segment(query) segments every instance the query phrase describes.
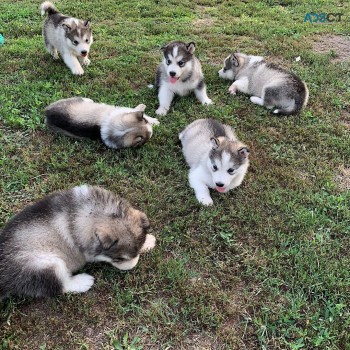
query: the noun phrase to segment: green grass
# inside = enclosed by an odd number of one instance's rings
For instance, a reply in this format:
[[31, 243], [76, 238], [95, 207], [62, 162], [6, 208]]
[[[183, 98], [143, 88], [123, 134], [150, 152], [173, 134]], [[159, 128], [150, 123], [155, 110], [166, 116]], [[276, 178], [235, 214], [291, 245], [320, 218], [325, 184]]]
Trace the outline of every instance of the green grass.
[[[125, 273], [105, 264], [89, 265], [84, 269], [96, 277], [96, 284], [84, 295], [66, 295], [48, 300], [8, 299], [0, 305], [0, 349], [86, 349], [130, 349], [315, 349], [350, 350], [350, 257], [350, 194], [339, 182], [340, 168], [349, 170], [350, 164], [350, 89], [349, 62], [335, 62], [337, 47], [323, 54], [313, 50], [313, 42], [328, 35], [350, 35], [349, 22], [326, 24], [303, 23], [307, 12], [349, 13], [347, 2], [325, 1], [223, 1], [215, 0], [145, 1], [60, 1], [55, 5], [65, 14], [91, 19], [95, 41], [91, 51], [91, 64], [81, 77], [72, 76], [62, 61], [54, 62], [44, 49], [41, 33], [42, 21], [37, 4], [27, 0], [11, 2], [0, 0], [0, 29], [6, 40], [0, 51], [0, 136], [1, 140], [0, 157], [0, 221], [2, 225], [25, 205], [51, 192], [84, 183], [100, 185], [122, 195], [148, 214], [157, 240], [157, 249], [142, 258], [135, 270]], [[154, 116], [158, 101], [155, 91], [146, 87], [154, 81], [155, 69], [161, 58], [159, 47], [174, 39], [197, 42], [196, 54], [202, 62], [209, 96], [216, 104], [204, 107], [192, 96], [176, 100], [170, 113], [161, 119], [150, 142], [138, 149], [114, 151], [92, 141], [78, 141], [52, 134], [44, 125], [43, 108], [57, 99], [75, 96], [85, 96], [101, 102], [129, 106], [145, 103], [147, 115]], [[176, 135], [189, 123], [202, 117], [211, 117], [234, 126], [239, 137], [251, 148], [251, 165], [242, 186], [226, 195], [212, 194], [215, 206], [208, 208], [199, 206], [187, 181], [187, 170]], [[247, 53], [263, 55], [291, 69], [307, 82], [310, 92], [309, 104], [299, 117], [274, 117], [264, 108], [251, 104], [247, 95], [230, 96], [227, 91], [230, 83], [219, 79], [217, 72], [226, 56], [235, 48]]]

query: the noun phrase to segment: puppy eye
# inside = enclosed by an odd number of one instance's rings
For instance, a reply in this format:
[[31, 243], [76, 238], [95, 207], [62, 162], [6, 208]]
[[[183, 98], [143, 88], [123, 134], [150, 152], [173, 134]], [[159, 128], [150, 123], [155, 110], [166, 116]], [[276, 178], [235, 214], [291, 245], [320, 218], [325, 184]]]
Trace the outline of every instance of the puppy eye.
[[179, 67], [183, 67], [185, 64], [185, 62], [183, 61], [179, 61], [178, 63]]
[[90, 41], [87, 39], [84, 41], [87, 43]]
[[223, 72], [226, 72], [228, 70], [225, 68], [223, 68]]
[[73, 43], [76, 47], [79, 43], [77, 40], [74, 40]]
[[231, 175], [234, 173], [235, 169], [233, 168], [231, 168], [226, 171]]
[[166, 64], [169, 65], [171, 64], [171, 60], [167, 59], [169, 60], [166, 60]]
[[218, 168], [214, 163], [213, 167], [212, 167], [214, 172], [218, 170]]

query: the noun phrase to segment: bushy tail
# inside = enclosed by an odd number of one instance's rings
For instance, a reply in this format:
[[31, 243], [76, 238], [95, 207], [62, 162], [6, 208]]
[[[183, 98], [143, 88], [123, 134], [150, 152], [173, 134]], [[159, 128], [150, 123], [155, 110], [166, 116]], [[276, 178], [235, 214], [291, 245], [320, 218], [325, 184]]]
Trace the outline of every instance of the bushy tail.
[[44, 1], [40, 6], [41, 13], [42, 17], [46, 12], [48, 15], [52, 15], [58, 13], [60, 12], [55, 8], [55, 6], [49, 1]]

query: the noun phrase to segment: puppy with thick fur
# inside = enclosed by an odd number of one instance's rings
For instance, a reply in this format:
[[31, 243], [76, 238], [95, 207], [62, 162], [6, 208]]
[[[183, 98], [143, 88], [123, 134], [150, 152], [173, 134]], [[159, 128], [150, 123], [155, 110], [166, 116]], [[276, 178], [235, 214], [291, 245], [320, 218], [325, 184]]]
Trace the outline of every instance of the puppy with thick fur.
[[51, 104], [45, 109], [46, 123], [51, 130], [76, 138], [87, 138], [100, 140], [109, 147], [117, 149], [121, 148], [134, 147], [142, 145], [150, 139], [153, 133], [153, 125], [158, 125], [159, 121], [144, 114], [146, 106], [141, 104], [134, 108], [121, 107], [100, 103], [96, 103], [90, 99], [78, 97], [74, 97], [57, 101]]
[[163, 52], [163, 61], [158, 67], [156, 77], [156, 86], [158, 89], [159, 108], [156, 110], [156, 114], [161, 115], [166, 115], [168, 112], [172, 101], [175, 95], [186, 96], [193, 90], [197, 98], [202, 104], [211, 104], [212, 100], [208, 98], [204, 81], [204, 77], [202, 71], [200, 61], [194, 56], [195, 46], [195, 42], [186, 43], [179, 41], [174, 41], [161, 48]]
[[265, 61], [263, 57], [246, 55], [242, 53], [233, 53], [225, 59], [223, 68], [218, 72], [220, 77], [235, 81], [229, 88], [229, 92], [234, 95], [239, 91], [251, 95], [250, 100], [254, 103], [266, 107], [270, 109], [275, 108], [272, 113], [284, 115], [291, 115], [298, 114], [307, 103], [309, 94], [306, 84], [298, 77], [293, 73]]
[[72, 275], [88, 262], [106, 261], [121, 270], [128, 270], [136, 266], [141, 253], [151, 249], [155, 246], [155, 237], [147, 233], [149, 222], [145, 213], [135, 209], [124, 199], [102, 188], [83, 185], [72, 189], [52, 194], [30, 205], [11, 219], [0, 233], [0, 299], [12, 295], [22, 295], [36, 297], [48, 297], [70, 292], [77, 293], [83, 293], [90, 289], [94, 282], [94, 278], [86, 273]]
[[249, 164], [249, 148], [237, 139], [233, 130], [228, 125], [224, 125], [212, 119], [199, 119], [190, 124], [178, 135], [183, 147], [183, 153], [187, 163], [190, 168], [189, 175], [189, 180], [190, 186], [194, 189], [197, 200], [204, 205], [210, 205], [214, 203], [209, 192], [209, 188], [214, 188], [221, 193], [225, 193], [241, 184], [247, 171]]
[[42, 16], [46, 13], [48, 15], [44, 23], [43, 30], [43, 35], [46, 47], [48, 51], [53, 57], [55, 59], [59, 59], [58, 52], [73, 74], [78, 75], [82, 75], [84, 71], [79, 61], [80, 60], [83, 65], [89, 65], [90, 63], [88, 56], [93, 39], [92, 33], [89, 20], [84, 21], [72, 17], [68, 17], [60, 13], [51, 2], [47, 1], [42, 3], [40, 7]]

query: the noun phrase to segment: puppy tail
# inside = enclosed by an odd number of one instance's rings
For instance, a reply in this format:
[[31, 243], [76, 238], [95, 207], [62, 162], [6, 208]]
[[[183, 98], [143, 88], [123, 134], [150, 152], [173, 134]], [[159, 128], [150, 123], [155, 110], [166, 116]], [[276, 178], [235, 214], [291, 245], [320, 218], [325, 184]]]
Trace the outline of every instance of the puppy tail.
[[59, 12], [55, 7], [50, 1], [44, 1], [40, 6], [41, 14], [42, 16], [46, 14], [46, 12], [49, 16], [55, 14], [59, 13]]

